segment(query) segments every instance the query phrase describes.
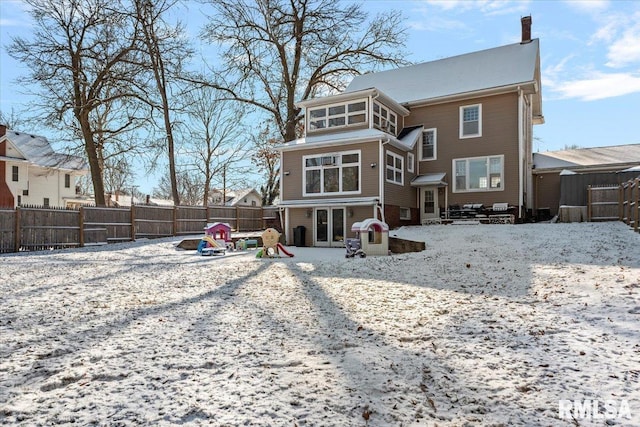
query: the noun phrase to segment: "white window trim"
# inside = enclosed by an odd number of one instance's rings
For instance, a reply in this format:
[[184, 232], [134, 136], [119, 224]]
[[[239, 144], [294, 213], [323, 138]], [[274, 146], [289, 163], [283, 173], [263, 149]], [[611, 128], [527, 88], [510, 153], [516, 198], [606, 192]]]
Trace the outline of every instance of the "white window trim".
[[[452, 179], [453, 183], [452, 190], [453, 193], [463, 193], [486, 192], [504, 191], [505, 183], [504, 174], [505, 176], [504, 167], [504, 155], [489, 155], [487, 156], [483, 156], [464, 158], [456, 158], [452, 160]], [[456, 170], [456, 161], [466, 161], [467, 185], [468, 187], [468, 162], [471, 160], [476, 160], [478, 159], [486, 159], [487, 163], [487, 177], [489, 185], [487, 188], [469, 189], [457, 189]], [[501, 164], [500, 182], [501, 184], [499, 188], [490, 188], [490, 158], [500, 158]]]
[[[373, 118], [372, 127], [378, 129], [396, 136], [398, 131], [398, 114], [387, 106], [376, 101], [374, 101], [373, 104], [378, 106], [379, 111], [377, 114], [374, 107], [372, 107], [372, 116]], [[375, 124], [375, 117], [378, 117], [379, 126]], [[387, 126], [382, 126], [383, 120], [387, 122]], [[386, 115], [382, 115], [382, 109], [386, 110]], [[390, 129], [392, 125], [395, 129], [392, 133]], [[390, 120], [393, 115], [394, 121]]]
[[420, 146], [420, 161], [430, 161], [437, 160], [437, 128], [429, 128], [423, 130], [423, 134], [430, 131], [433, 131], [433, 137], [434, 141], [433, 146], [434, 146], [433, 153], [434, 151], [434, 156], [430, 158], [426, 158], [425, 159], [423, 150], [424, 136], [422, 136]]
[[[411, 209], [409, 208], [404, 207], [400, 207], [399, 213], [400, 211], [399, 218], [401, 220], [411, 220]], [[408, 213], [408, 216], [403, 216], [402, 214], [403, 210]]]
[[[459, 107], [459, 139], [475, 138], [482, 137], [482, 104], [477, 104], [467, 105]], [[463, 120], [464, 110], [468, 108], [472, 108], [474, 107], [478, 107], [478, 134], [463, 135], [464, 126], [463, 125]]]
[[[395, 153], [391, 151], [386, 151], [385, 162], [385, 179], [387, 182], [402, 186], [404, 185], [404, 179], [405, 175], [404, 168], [404, 161], [405, 161], [404, 157]], [[401, 173], [401, 182], [396, 182], [398, 181], [387, 179], [387, 170], [393, 169], [395, 178], [395, 172], [398, 171]], [[391, 156], [395, 159], [398, 159], [402, 162], [399, 169], [395, 167], [395, 160], [393, 166], [388, 166], [386, 156]]]
[[[361, 194], [362, 186], [362, 157], [361, 150], [352, 150], [348, 151], [325, 153], [320, 153], [312, 155], [302, 156], [302, 187], [303, 197], [333, 196]], [[350, 154], [358, 154], [358, 190], [354, 191], [324, 192], [324, 176], [323, 169], [329, 169], [322, 165], [309, 167], [306, 166], [306, 160], [310, 158], [330, 156], [339, 156], [348, 155]], [[320, 192], [316, 193], [307, 193], [306, 184], [306, 172], [309, 170], [321, 170], [320, 183]], [[338, 166], [339, 172], [339, 188], [342, 188], [343, 184], [342, 179], [342, 164]], [[349, 163], [344, 166], [350, 167], [355, 166], [357, 163]]]
[[[368, 126], [369, 117], [368, 110], [369, 103], [367, 98], [360, 99], [352, 100], [346, 102], [329, 104], [322, 106], [318, 106], [311, 108], [307, 108], [305, 121], [306, 125], [307, 133], [319, 132], [320, 131], [325, 131], [329, 129], [337, 129], [358, 126]], [[351, 104], [355, 104], [365, 102], [365, 109], [360, 111], [350, 113], [347, 107]], [[337, 126], [329, 126], [329, 118], [345, 117], [345, 124]], [[314, 110], [319, 110], [324, 109], [326, 114], [323, 118], [319, 118], [315, 120], [311, 120], [310, 112]], [[333, 115], [329, 115], [329, 109], [338, 106], [344, 106], [345, 110], [344, 114]], [[311, 129], [310, 122], [321, 119], [325, 120], [325, 127], [316, 129]], [[361, 115], [362, 113], [366, 119], [362, 122], [349, 124], [349, 116]]]
[[409, 152], [407, 154], [407, 166], [406, 164], [407, 172], [410, 173], [414, 173], [415, 169], [414, 164], [415, 166], [415, 157], [413, 153]]

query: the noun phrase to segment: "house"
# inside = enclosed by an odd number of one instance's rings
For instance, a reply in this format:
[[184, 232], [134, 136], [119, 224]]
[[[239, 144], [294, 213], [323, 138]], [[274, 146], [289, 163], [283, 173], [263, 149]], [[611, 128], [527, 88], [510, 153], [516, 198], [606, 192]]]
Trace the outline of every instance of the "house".
[[296, 103], [305, 112], [305, 133], [302, 138], [281, 145], [281, 179], [280, 206], [285, 212], [285, 234], [287, 242], [291, 243], [294, 228], [303, 226], [311, 232], [305, 233], [307, 245], [340, 247], [352, 224], [370, 217], [382, 219], [392, 227], [408, 224], [419, 224], [446, 216], [448, 206], [469, 204], [489, 206], [498, 203], [510, 205], [519, 221], [532, 209], [532, 145], [533, 125], [543, 123], [541, 93], [539, 40], [531, 38], [531, 17], [522, 18], [522, 42], [425, 63], [355, 77], [343, 93]]
[[4, 125], [0, 125], [0, 206], [13, 207], [21, 205], [39, 205], [55, 207], [65, 207], [74, 206], [77, 199], [76, 179], [88, 173], [87, 166], [82, 158], [54, 152], [48, 140], [44, 137], [10, 130]]
[[554, 216], [558, 214], [560, 205], [579, 206], [587, 206], [587, 186], [592, 185], [616, 185], [640, 175], [640, 143], [614, 146], [574, 149], [537, 153], [533, 153], [533, 159], [534, 205], [536, 212], [548, 212], [548, 216]]
[[217, 189], [211, 191], [210, 199], [213, 205], [238, 206], [262, 207], [262, 196], [253, 188], [244, 188], [246, 189], [232, 190], [227, 190], [225, 191]]

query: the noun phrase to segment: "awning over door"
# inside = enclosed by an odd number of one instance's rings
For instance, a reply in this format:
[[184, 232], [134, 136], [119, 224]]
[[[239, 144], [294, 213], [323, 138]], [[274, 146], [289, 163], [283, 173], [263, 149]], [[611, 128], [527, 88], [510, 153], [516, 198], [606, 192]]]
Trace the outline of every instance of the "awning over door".
[[446, 173], [434, 173], [430, 174], [425, 174], [416, 176], [411, 182], [411, 186], [417, 187], [428, 186], [433, 186], [444, 187], [448, 185], [444, 180]]

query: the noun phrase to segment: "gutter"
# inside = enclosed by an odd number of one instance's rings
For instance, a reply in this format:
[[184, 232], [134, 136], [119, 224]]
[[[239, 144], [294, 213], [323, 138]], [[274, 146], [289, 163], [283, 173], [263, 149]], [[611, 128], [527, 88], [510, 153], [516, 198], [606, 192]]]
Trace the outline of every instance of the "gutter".
[[493, 88], [460, 93], [453, 95], [448, 95], [425, 99], [407, 102], [402, 104], [410, 108], [415, 107], [419, 107], [444, 103], [476, 97], [484, 97], [513, 92], [521, 90], [523, 86], [532, 86], [533, 90], [530, 93], [537, 93], [537, 84], [535, 80]]

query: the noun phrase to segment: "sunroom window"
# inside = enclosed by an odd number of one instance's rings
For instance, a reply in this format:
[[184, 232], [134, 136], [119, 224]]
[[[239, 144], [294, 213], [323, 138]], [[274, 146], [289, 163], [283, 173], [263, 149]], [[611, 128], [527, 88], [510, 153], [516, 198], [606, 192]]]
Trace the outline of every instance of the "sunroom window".
[[335, 128], [356, 125], [366, 123], [367, 119], [367, 104], [366, 100], [359, 100], [341, 104], [335, 104], [313, 108], [309, 108], [307, 112], [308, 120], [308, 130], [312, 132], [328, 128]]
[[373, 126], [378, 129], [382, 130], [391, 134], [395, 136], [397, 128], [397, 115], [381, 104], [374, 102], [373, 109]]

